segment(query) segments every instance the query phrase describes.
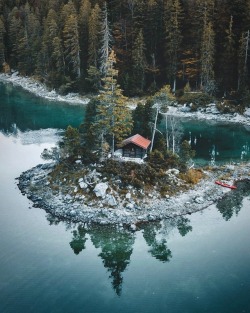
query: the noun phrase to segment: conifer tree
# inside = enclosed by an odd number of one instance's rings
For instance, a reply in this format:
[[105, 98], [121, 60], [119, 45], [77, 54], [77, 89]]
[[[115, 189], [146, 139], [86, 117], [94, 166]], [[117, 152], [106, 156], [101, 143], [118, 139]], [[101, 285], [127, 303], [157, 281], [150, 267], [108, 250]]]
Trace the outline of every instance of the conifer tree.
[[236, 65], [234, 61], [235, 57], [235, 37], [233, 31], [233, 16], [230, 16], [229, 26], [226, 30], [226, 34], [224, 46], [223, 70], [224, 91], [224, 93], [228, 92], [231, 88], [235, 89], [236, 86], [234, 82], [237, 76], [236, 68], [237, 64]]
[[80, 4], [79, 17], [79, 33], [80, 53], [82, 74], [85, 78], [87, 71], [88, 51], [88, 44], [89, 38], [88, 40], [89, 28], [89, 21], [91, 10], [91, 4], [89, 0], [82, 0]]
[[248, 57], [250, 38], [250, 34], [249, 29], [247, 32], [243, 32], [240, 39], [239, 43], [238, 58], [238, 91], [242, 89], [242, 90], [246, 88], [247, 81], [248, 67]]
[[9, 30], [8, 33], [9, 43], [8, 45], [10, 57], [10, 63], [11, 67], [16, 68], [17, 68], [18, 62], [18, 50], [19, 40], [21, 37], [23, 33], [23, 29], [20, 17], [19, 11], [17, 7], [14, 7], [8, 16], [8, 26]]
[[101, 75], [100, 74], [98, 61], [99, 59], [100, 40], [101, 22], [101, 12], [100, 8], [98, 4], [96, 4], [94, 8], [91, 11], [91, 13], [89, 21], [89, 33], [88, 54], [88, 79], [93, 88], [97, 90], [100, 88], [100, 79]]
[[102, 18], [101, 33], [102, 38], [101, 40], [100, 59], [100, 71], [103, 76], [105, 76], [107, 73], [107, 69], [108, 59], [111, 49], [111, 45], [112, 37], [108, 20], [108, 18], [107, 5], [105, 1], [104, 6], [103, 14]]
[[100, 97], [100, 103], [97, 109], [98, 115], [97, 126], [102, 132], [108, 136], [111, 136], [111, 138], [112, 156], [114, 152], [115, 140], [119, 143], [126, 136], [131, 133], [132, 123], [131, 114], [129, 109], [126, 103], [126, 97], [122, 96], [122, 91], [117, 83], [117, 79], [118, 72], [115, 68], [116, 58], [114, 51], [112, 50], [109, 56], [107, 63], [107, 72], [106, 76], [102, 79], [103, 83], [103, 89], [102, 93]]
[[65, 4], [62, 8], [61, 13], [60, 11], [60, 16], [62, 27], [63, 28], [67, 20], [70, 15], [77, 16], [77, 12], [74, 4], [72, 0], [69, 0], [68, 3]]
[[181, 4], [179, 0], [171, 0], [166, 3], [165, 13], [166, 37], [166, 45], [165, 52], [166, 50], [167, 68], [167, 74], [169, 81], [173, 86], [174, 93], [176, 89], [176, 79], [178, 66], [180, 47], [182, 39], [181, 29], [182, 13], [182, 9]]
[[0, 69], [2, 65], [5, 61], [5, 48], [4, 37], [6, 30], [5, 32], [5, 27], [2, 19], [0, 16]]
[[57, 73], [60, 75], [65, 75], [65, 60], [64, 58], [62, 40], [58, 37], [54, 37], [52, 41], [52, 54], [51, 58], [52, 62], [53, 63]]
[[201, 52], [201, 86], [204, 90], [205, 92], [213, 94], [216, 88], [215, 84], [214, 71], [214, 56], [215, 52], [214, 39], [215, 35], [213, 29], [211, 21], [207, 23], [205, 19], [204, 24], [202, 41]]
[[79, 42], [78, 23], [77, 16], [72, 14], [70, 15], [69, 15], [65, 22], [65, 24], [63, 30], [63, 36], [64, 42], [63, 40], [64, 50], [65, 60], [67, 63], [67, 67], [69, 72], [72, 77], [80, 78], [81, 73], [80, 66], [80, 49]]
[[145, 47], [142, 29], [141, 29], [138, 34], [135, 40], [134, 45], [132, 52], [132, 58], [133, 78], [133, 82], [136, 92], [142, 92], [144, 88], [145, 84], [145, 73], [147, 64], [146, 62], [145, 51]]
[[145, 54], [148, 61], [147, 71], [146, 75], [146, 79], [151, 85], [150, 87], [152, 91], [156, 91], [157, 87], [156, 81], [156, 77], [160, 75], [159, 59], [165, 54], [161, 51], [160, 47], [164, 40], [164, 29], [162, 21], [163, 17], [163, 5], [155, 0], [147, 0], [147, 10], [145, 20], [146, 22], [144, 26], [144, 40], [146, 49], [145, 50]]
[[43, 63], [43, 73], [47, 73], [54, 69], [54, 60], [52, 60], [53, 50], [53, 44], [54, 38], [58, 37], [60, 33], [59, 27], [57, 19], [57, 15], [55, 11], [52, 9], [50, 9], [44, 24], [44, 28], [42, 42], [41, 58]]

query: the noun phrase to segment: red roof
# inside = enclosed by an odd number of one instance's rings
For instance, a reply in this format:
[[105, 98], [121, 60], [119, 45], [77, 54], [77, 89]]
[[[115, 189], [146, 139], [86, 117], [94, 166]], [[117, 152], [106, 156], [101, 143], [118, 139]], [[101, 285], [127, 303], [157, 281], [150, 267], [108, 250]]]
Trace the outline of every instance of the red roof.
[[130, 137], [124, 140], [121, 144], [122, 147], [130, 143], [132, 143], [146, 150], [150, 144], [151, 142], [151, 141], [138, 134], [135, 135]]

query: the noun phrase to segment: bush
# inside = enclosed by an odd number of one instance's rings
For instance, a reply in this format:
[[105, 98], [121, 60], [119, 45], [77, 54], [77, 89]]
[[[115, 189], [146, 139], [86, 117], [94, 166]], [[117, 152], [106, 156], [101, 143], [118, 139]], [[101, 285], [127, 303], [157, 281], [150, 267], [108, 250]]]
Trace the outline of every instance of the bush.
[[246, 106], [237, 104], [237, 102], [233, 100], [225, 100], [222, 102], [217, 104], [217, 108], [220, 112], [224, 114], [229, 113], [238, 113], [243, 114], [245, 110], [245, 107]]
[[185, 173], [181, 173], [179, 176], [181, 179], [190, 184], [196, 184], [202, 179], [204, 175], [202, 171], [203, 170], [195, 169], [190, 169]]
[[211, 96], [205, 93], [199, 92], [187, 92], [189, 93], [184, 93], [184, 95], [177, 99], [180, 104], [184, 104], [186, 103], [191, 104], [192, 102], [193, 106], [190, 108], [193, 110], [197, 109], [199, 107], [204, 107], [210, 103], [214, 101], [214, 98]]

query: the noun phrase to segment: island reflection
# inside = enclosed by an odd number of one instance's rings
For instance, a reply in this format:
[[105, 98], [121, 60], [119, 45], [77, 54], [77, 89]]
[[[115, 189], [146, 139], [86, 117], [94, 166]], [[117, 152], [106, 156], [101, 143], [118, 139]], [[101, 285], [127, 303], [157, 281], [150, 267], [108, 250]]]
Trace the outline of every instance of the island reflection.
[[[136, 232], [117, 226], [80, 225], [76, 228], [74, 223], [66, 222], [67, 228], [71, 230], [72, 238], [69, 244], [74, 254], [78, 255], [86, 249], [86, 241], [90, 239], [94, 247], [102, 251], [97, 255], [101, 258], [103, 265], [107, 270], [113, 289], [118, 296], [122, 294], [123, 274], [129, 265], [136, 237]], [[168, 238], [172, 232], [177, 230], [179, 234], [183, 237], [193, 230], [189, 219], [185, 216], [180, 216], [173, 219], [167, 219], [160, 222], [144, 223], [137, 225], [137, 231], [142, 232], [143, 237], [148, 247], [148, 254], [159, 262], [166, 263], [170, 262], [173, 257], [171, 250], [168, 247]], [[245, 181], [241, 181], [237, 183], [237, 189], [226, 193], [224, 197], [217, 202], [217, 209], [225, 220], [229, 221], [234, 214], [238, 214], [242, 207], [244, 198], [250, 195], [250, 180]], [[61, 220], [48, 214], [47, 219], [51, 225], [61, 224]]]
[[243, 205], [243, 199], [248, 196], [250, 195], [250, 183], [249, 179], [244, 181], [239, 181], [237, 184], [237, 189], [231, 191], [225, 194], [225, 196], [217, 202], [217, 208], [220, 213], [225, 220], [228, 221], [231, 219], [234, 214], [237, 216], [241, 209]]
[[[102, 263], [107, 270], [113, 288], [117, 295], [120, 296], [122, 292], [123, 274], [128, 267], [133, 250], [136, 236], [135, 232], [132, 232], [123, 228], [118, 228], [114, 226], [93, 226], [86, 229], [82, 224], [72, 231], [72, 239], [69, 244], [76, 256], [86, 248], [85, 243], [89, 237], [95, 249], [102, 249], [98, 256], [102, 259]], [[184, 217], [179, 217], [175, 219], [171, 219], [156, 223], [143, 224], [138, 226], [138, 230], [142, 232], [143, 236], [148, 247], [148, 253], [154, 258], [163, 263], [171, 261], [172, 253], [167, 244], [167, 239], [169, 235], [174, 229], [178, 230], [181, 236], [185, 236], [188, 232], [192, 231], [192, 227], [189, 225], [190, 221]], [[50, 222], [54, 224], [59, 222], [52, 222], [51, 217]]]

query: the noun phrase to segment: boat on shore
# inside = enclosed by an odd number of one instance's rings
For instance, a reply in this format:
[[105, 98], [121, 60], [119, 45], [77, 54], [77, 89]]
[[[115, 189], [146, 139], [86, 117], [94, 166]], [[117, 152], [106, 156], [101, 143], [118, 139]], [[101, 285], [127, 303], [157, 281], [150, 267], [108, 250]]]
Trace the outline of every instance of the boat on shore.
[[215, 183], [221, 186], [232, 189], [237, 189], [237, 187], [233, 185], [230, 185], [226, 183], [220, 182], [222, 181], [215, 181]]

